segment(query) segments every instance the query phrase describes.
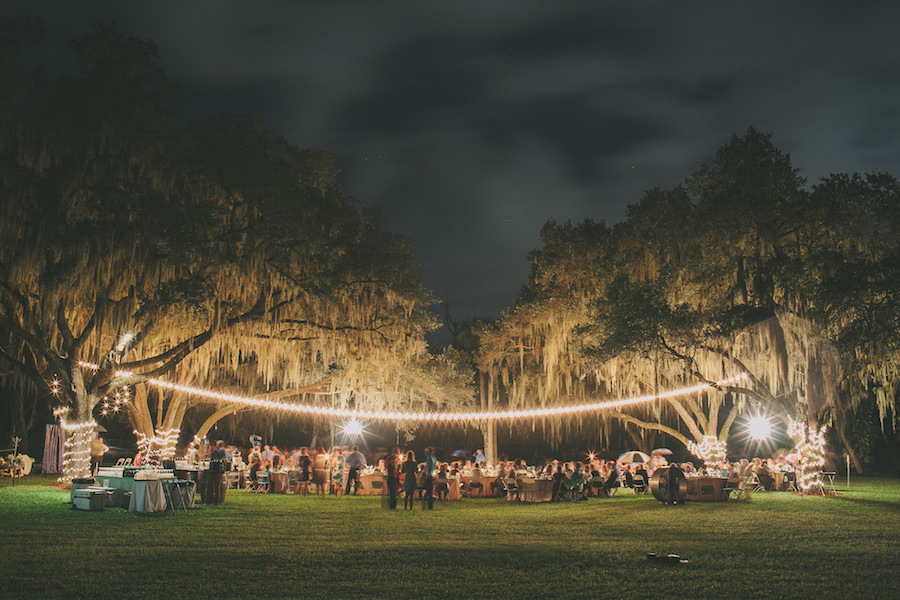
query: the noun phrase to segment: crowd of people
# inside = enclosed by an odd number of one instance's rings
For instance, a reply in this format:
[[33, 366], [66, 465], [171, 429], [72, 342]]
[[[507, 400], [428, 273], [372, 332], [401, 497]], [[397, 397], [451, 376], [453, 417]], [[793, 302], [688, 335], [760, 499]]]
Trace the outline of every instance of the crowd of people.
[[[431, 507], [435, 498], [446, 499], [454, 486], [465, 487], [468, 495], [495, 496], [520, 488], [522, 479], [534, 478], [553, 481], [552, 497], [557, 499], [561, 488], [575, 491], [575, 500], [585, 500], [592, 497], [610, 497], [616, 488], [626, 488], [636, 492], [646, 491], [655, 468], [669, 464], [664, 456], [654, 454], [647, 462], [639, 461], [627, 463], [600, 459], [590, 455], [583, 461], [544, 460], [541, 465], [529, 465], [522, 459], [502, 460], [490, 465], [481, 448], [465, 459], [440, 461], [435, 450], [427, 448], [421, 461], [417, 460], [414, 450], [403, 452], [398, 447], [388, 450], [371, 465], [358, 446], [309, 449], [304, 447], [283, 451], [273, 444], [251, 447], [244, 461], [239, 449], [220, 442], [205, 452], [196, 444], [189, 445], [185, 459], [195, 463], [207, 458], [219, 459], [246, 473], [249, 486], [257, 486], [262, 472], [270, 482], [272, 472], [294, 471], [299, 492], [305, 494], [311, 490], [318, 496], [356, 494], [360, 487], [360, 474], [366, 469], [383, 474], [390, 508], [397, 508], [401, 493], [404, 499], [403, 508], [409, 511], [418, 497]], [[789, 455], [765, 460], [758, 458], [713, 466], [705, 474], [728, 477], [757, 476], [761, 486], [768, 490], [775, 489], [776, 479], [774, 472], [790, 472], [791, 476], [778, 477], [785, 487], [791, 483], [796, 466]], [[700, 474], [692, 462], [677, 464], [688, 477]], [[483, 488], [481, 481], [484, 476], [491, 478], [488, 489]]]

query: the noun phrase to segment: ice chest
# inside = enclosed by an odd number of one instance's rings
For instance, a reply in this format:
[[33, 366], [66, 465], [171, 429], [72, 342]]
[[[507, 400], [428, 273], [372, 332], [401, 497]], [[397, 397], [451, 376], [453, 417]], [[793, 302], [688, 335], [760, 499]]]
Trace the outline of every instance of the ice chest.
[[98, 489], [84, 488], [73, 492], [73, 497], [74, 507], [79, 510], [96, 511], [104, 510], [110, 493], [105, 489]]

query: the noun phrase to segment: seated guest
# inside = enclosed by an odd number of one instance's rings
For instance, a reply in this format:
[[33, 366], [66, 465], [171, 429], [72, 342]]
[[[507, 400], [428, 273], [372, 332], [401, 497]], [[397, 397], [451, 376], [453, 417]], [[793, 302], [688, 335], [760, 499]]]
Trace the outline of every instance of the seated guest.
[[446, 463], [441, 463], [438, 472], [435, 482], [435, 489], [437, 496], [440, 500], [447, 500], [449, 493], [449, 475], [448, 468]]
[[251, 482], [256, 483], [259, 470], [263, 467], [258, 454], [251, 454], [249, 460], [250, 460], [249, 469], [250, 478]]
[[771, 491], [774, 489], [775, 479], [760, 458], [753, 458], [753, 465], [752, 469], [760, 483], [766, 491]]
[[635, 469], [634, 475], [639, 475], [643, 477], [644, 484], [647, 485], [649, 482], [649, 476], [647, 471], [642, 463], [638, 463]]

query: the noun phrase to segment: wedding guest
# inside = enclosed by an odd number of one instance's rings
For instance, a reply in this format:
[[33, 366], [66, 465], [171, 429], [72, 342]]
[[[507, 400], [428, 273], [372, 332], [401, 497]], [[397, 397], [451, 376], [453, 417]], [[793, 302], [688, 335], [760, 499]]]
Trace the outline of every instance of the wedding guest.
[[340, 498], [343, 494], [343, 476], [345, 460], [342, 450], [338, 447], [334, 447], [331, 456], [331, 493]]
[[413, 507], [415, 494], [417, 486], [417, 482], [416, 475], [418, 466], [417, 465], [414, 452], [411, 450], [406, 453], [405, 460], [402, 465], [404, 501], [404, 510], [411, 510]]
[[109, 447], [105, 445], [103, 437], [98, 436], [92, 440], [90, 444], [90, 458], [91, 474], [92, 476], [96, 475], [98, 469], [102, 462], [104, 454], [109, 451]]
[[359, 450], [358, 446], [353, 446], [350, 451], [345, 460], [345, 465], [348, 469], [348, 473], [345, 493], [349, 496], [352, 486], [354, 495], [358, 494], [358, 489], [360, 484], [359, 477], [359, 471], [366, 467], [366, 460], [364, 455]]
[[326, 494], [326, 489], [328, 478], [328, 462], [324, 447], [320, 446], [317, 449], [316, 454], [313, 460], [313, 480], [312, 482], [316, 489], [316, 496], [320, 495], [324, 498]]

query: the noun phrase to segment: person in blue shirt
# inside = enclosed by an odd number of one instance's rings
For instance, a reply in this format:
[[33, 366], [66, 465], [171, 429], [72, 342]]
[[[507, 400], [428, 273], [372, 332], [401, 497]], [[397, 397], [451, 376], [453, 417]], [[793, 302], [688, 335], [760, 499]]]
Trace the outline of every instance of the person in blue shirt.
[[474, 463], [479, 464], [486, 465], [487, 461], [483, 449], [477, 449], [474, 455]]
[[425, 496], [424, 500], [426, 504], [426, 509], [433, 509], [434, 505], [434, 475], [437, 469], [437, 460], [434, 449], [430, 447], [425, 449], [426, 456], [425, 469]]

